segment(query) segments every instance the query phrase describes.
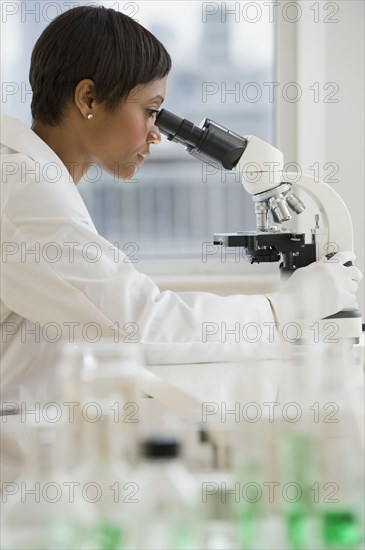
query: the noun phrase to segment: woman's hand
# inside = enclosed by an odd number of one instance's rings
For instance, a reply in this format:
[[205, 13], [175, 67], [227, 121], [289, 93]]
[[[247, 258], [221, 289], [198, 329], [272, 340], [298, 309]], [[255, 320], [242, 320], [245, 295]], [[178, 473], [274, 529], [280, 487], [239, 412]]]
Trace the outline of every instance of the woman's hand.
[[339, 252], [329, 259], [324, 258], [305, 267], [297, 269], [290, 278], [286, 281], [278, 292], [267, 295], [277, 321], [282, 325], [289, 322], [314, 321], [322, 319], [344, 309], [357, 309], [357, 303], [355, 294], [358, 288], [358, 284], [362, 277], [360, 270], [354, 265], [347, 267], [343, 264], [356, 260], [353, 252]]

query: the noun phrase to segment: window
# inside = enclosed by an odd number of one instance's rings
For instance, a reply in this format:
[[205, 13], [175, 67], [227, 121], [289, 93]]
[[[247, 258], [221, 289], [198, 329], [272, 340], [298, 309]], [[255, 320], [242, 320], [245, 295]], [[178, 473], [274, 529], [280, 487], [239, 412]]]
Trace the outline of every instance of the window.
[[[197, 124], [207, 117], [241, 135], [254, 134], [266, 141], [273, 142], [273, 104], [270, 92], [274, 68], [274, 28], [257, 2], [246, 3], [240, 2], [146, 2], [93, 2], [117, 9], [131, 16], [154, 33], [165, 45], [172, 57], [173, 67], [168, 80], [166, 100], [163, 107]], [[91, 168], [79, 188], [99, 232], [110, 241], [115, 242], [128, 253], [126, 243], [131, 243], [139, 258], [177, 258], [201, 256], [202, 242], [212, 242], [213, 233], [254, 229], [255, 221], [252, 200], [244, 190], [237, 174], [207, 165], [188, 155], [181, 145], [168, 142], [163, 136], [161, 145], [151, 145], [152, 155], [131, 182], [117, 182], [110, 176]], [[6, 93], [6, 107], [3, 111], [30, 124], [30, 106], [31, 94], [28, 79], [31, 50], [38, 36], [51, 19], [66, 9], [91, 2], [27, 2], [19, 2], [20, 11], [8, 14], [4, 25], [3, 40], [6, 47], [2, 75]]]

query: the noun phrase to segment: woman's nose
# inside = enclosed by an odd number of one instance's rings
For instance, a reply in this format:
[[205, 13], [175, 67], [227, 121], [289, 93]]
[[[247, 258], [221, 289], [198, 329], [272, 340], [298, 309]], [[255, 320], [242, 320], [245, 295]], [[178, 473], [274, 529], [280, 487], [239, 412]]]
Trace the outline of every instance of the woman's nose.
[[147, 142], [147, 143], [152, 144], [157, 144], [161, 142], [161, 137], [159, 129], [156, 127], [148, 133]]

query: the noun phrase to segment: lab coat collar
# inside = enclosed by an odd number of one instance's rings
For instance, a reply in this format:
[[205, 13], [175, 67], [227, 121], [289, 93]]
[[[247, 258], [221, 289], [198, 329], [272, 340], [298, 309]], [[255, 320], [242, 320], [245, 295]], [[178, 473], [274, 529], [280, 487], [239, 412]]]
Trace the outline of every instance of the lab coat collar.
[[6, 115], [1, 115], [1, 145], [9, 148], [26, 155], [33, 159], [34, 161], [47, 163], [54, 162], [61, 166], [63, 172], [71, 182], [72, 180], [71, 176], [62, 161], [50, 147], [30, 128], [21, 121], [13, 117]]

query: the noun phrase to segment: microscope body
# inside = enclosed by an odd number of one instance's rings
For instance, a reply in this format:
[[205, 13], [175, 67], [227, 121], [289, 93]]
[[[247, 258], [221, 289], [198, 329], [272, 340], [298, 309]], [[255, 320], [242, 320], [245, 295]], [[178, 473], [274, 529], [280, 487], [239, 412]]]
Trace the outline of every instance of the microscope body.
[[320, 260], [323, 256], [343, 250], [353, 250], [353, 227], [351, 218], [346, 205], [339, 195], [327, 184], [320, 180], [315, 180], [312, 176], [294, 173], [283, 173], [283, 154], [277, 149], [256, 137], [248, 136], [246, 150], [234, 169], [241, 174], [243, 186], [252, 197], [255, 205], [256, 223], [257, 231], [271, 231], [270, 216], [272, 221], [280, 224], [291, 219], [290, 210], [297, 214], [301, 214], [305, 210], [305, 205], [297, 196], [297, 191], [302, 191], [313, 199], [318, 209], [319, 213], [312, 230], [312, 240], [316, 245], [316, 260]]
[[[326, 257], [330, 260], [331, 256], [342, 250], [353, 250], [353, 225], [348, 209], [341, 197], [327, 184], [308, 175], [293, 173], [283, 173], [283, 155], [279, 150], [253, 136], [246, 136], [247, 144], [245, 151], [235, 168], [241, 174], [243, 186], [251, 195], [255, 205], [256, 231], [214, 234], [214, 243], [228, 246], [237, 246], [245, 248], [247, 258], [253, 263], [260, 263], [264, 261], [280, 261], [280, 269], [283, 276], [289, 275], [299, 268]], [[360, 311], [355, 310], [343, 310], [320, 321], [320, 331], [325, 335], [329, 323], [336, 323], [337, 335], [342, 338], [360, 338], [362, 328]], [[298, 233], [277, 227], [288, 221], [292, 218], [291, 212], [301, 214], [306, 207], [299, 196], [304, 193], [312, 198], [318, 210], [314, 217], [314, 225], [310, 230], [309, 242], [305, 233]]]

